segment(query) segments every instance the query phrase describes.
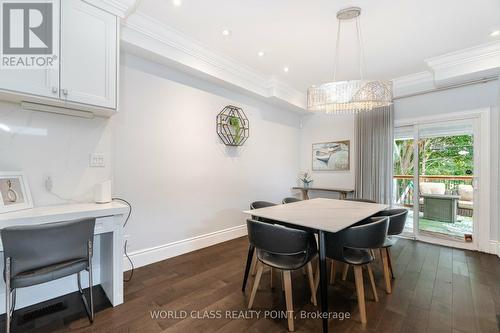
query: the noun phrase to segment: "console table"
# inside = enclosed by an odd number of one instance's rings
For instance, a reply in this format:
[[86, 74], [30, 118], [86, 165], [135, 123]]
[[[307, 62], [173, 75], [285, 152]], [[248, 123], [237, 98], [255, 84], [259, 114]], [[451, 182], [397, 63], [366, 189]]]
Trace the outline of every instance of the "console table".
[[308, 192], [311, 190], [316, 191], [323, 191], [334, 192], [339, 193], [339, 199], [344, 200], [342, 199], [346, 199], [348, 194], [353, 193], [354, 193], [355, 189], [336, 188], [332, 188], [312, 187], [308, 187], [301, 186], [297, 187], [293, 187], [292, 189], [296, 190], [300, 190], [302, 194], [302, 198], [307, 201], [309, 198]]
[[[6, 227], [13, 226], [30, 225], [66, 221], [84, 218], [96, 218], [94, 234], [97, 236], [95, 240], [94, 265], [93, 269], [94, 285], [100, 284], [112, 305], [116, 306], [123, 303], [123, 228], [124, 218], [128, 211], [128, 207], [122, 203], [113, 202], [106, 204], [85, 203], [79, 204], [70, 204], [40, 207], [18, 211], [0, 214], [0, 230]], [[50, 282], [26, 288], [20, 288], [17, 292], [17, 308], [21, 308], [70, 293], [77, 290], [76, 279], [73, 275], [61, 279], [56, 282]], [[5, 299], [5, 287], [0, 285], [0, 298]], [[0, 313], [5, 313], [5, 302], [0, 302]], [[3, 271], [3, 259], [0, 264], [0, 271]], [[0, 251], [3, 252], [3, 247], [0, 242]], [[0, 284], [4, 285], [4, 281], [0, 278]], [[83, 288], [87, 287], [84, 282]], [[54, 238], [54, 242], [59, 241]], [[88, 281], [84, 277], [83, 281]]]

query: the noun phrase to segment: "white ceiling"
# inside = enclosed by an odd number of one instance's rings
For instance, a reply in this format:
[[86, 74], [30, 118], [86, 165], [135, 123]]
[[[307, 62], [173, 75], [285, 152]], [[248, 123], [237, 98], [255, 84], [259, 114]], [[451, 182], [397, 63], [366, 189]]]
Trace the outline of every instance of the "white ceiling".
[[[174, 7], [171, 0], [143, 0], [137, 10], [158, 20], [214, 51], [250, 66], [266, 75], [273, 75], [299, 89], [304, 91], [309, 85], [332, 81], [334, 50], [337, 27], [335, 14], [340, 9], [353, 5], [362, 7], [361, 23], [363, 35], [367, 78], [390, 79], [426, 70], [424, 59], [500, 39], [489, 35], [492, 30], [500, 30], [500, 0], [360, 0], [356, 1], [332, 0], [183, 0], [180, 7]], [[349, 22], [342, 26], [341, 49], [337, 79], [355, 79], [359, 77], [356, 35], [353, 22]], [[224, 29], [230, 29], [233, 34], [226, 38], [220, 33]], [[256, 55], [261, 49], [267, 54], [263, 58]], [[287, 74], [282, 71], [285, 65], [291, 69]]]

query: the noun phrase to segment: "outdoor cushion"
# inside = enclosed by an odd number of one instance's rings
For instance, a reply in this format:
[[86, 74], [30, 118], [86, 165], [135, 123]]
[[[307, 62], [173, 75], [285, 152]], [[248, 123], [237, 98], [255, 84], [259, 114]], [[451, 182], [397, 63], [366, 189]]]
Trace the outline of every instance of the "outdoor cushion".
[[443, 183], [423, 182], [421, 183], [420, 184], [420, 193], [423, 194], [439, 194], [444, 195], [445, 193], [445, 184]]
[[459, 200], [458, 203], [458, 207], [464, 209], [473, 209], [473, 201], [469, 201]]
[[465, 201], [473, 201], [473, 186], [471, 185], [466, 185], [460, 184], [462, 185], [458, 185], [458, 193], [460, 197], [460, 200]]

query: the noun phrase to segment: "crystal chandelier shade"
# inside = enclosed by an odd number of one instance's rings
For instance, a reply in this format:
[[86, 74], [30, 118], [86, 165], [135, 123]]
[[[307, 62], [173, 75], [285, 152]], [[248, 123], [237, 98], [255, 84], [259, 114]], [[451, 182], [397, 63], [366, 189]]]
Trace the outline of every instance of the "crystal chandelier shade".
[[[317, 86], [313, 86], [308, 89], [307, 96], [307, 107], [309, 111], [333, 114], [349, 114], [370, 111], [382, 107], [391, 105], [393, 96], [393, 86], [391, 81], [372, 81], [363, 79], [363, 73], [362, 64], [364, 63], [362, 45], [362, 40], [359, 22], [360, 8], [352, 7], [337, 12], [338, 24], [336, 54], [335, 61], [334, 82], [327, 83]], [[341, 21], [356, 19], [356, 24], [360, 53], [360, 80], [339, 81], [335, 81], [338, 59]]]

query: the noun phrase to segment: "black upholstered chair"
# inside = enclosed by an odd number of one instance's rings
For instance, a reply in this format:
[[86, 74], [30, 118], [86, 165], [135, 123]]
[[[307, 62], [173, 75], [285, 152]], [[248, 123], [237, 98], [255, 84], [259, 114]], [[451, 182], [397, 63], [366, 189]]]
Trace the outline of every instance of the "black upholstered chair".
[[[378, 303], [378, 297], [376, 289], [372, 270], [370, 265], [374, 258], [372, 249], [380, 248], [384, 244], [387, 234], [389, 223], [388, 217], [378, 217], [376, 218], [370, 218], [368, 222], [364, 224], [353, 226], [337, 233], [328, 233], [326, 236], [326, 253], [327, 257], [345, 264], [354, 266], [355, 279], [361, 322], [366, 323], [366, 315], [363, 276], [362, 271], [363, 267], [367, 268], [374, 298]], [[315, 281], [315, 288], [319, 283], [319, 281]]]
[[347, 198], [343, 200], [348, 201], [362, 202], [366, 203], [377, 203], [374, 201], [369, 199], [359, 198]]
[[[250, 242], [248, 252], [244, 275], [242, 286], [242, 291], [245, 291], [249, 273], [253, 263], [253, 270], [252, 275], [255, 275], [256, 271], [256, 259], [254, 256], [254, 247]], [[277, 204], [265, 201], [255, 201], [250, 204], [250, 210], [256, 209], [274, 206]], [[252, 219], [263, 222], [270, 223], [274, 223], [274, 221], [253, 216], [252, 215]]]
[[[6, 287], [6, 333], [10, 332], [10, 322], [15, 309], [16, 289], [27, 287], [55, 280], [64, 277], [77, 274], [77, 279], [79, 291], [90, 321], [94, 321], [94, 315], [92, 289], [92, 257], [95, 219], [83, 219], [73, 221], [26, 226], [7, 227], [1, 230], [1, 235], [4, 251], [4, 276]], [[89, 273], [89, 305], [82, 289], [80, 273], [86, 269]]]
[[386, 292], [391, 294], [392, 290], [391, 282], [389, 275], [394, 279], [394, 273], [393, 269], [392, 260], [389, 249], [395, 244], [395, 239], [391, 237], [402, 233], [404, 229], [408, 212], [408, 209], [388, 209], [380, 212], [376, 214], [376, 217], [389, 217], [389, 222], [388, 235], [384, 243], [380, 248], [380, 252], [383, 265], [384, 276], [386, 285]]
[[293, 197], [287, 197], [288, 198], [284, 198], [282, 201], [283, 204], [287, 204], [301, 201], [303, 200]]
[[249, 219], [247, 220], [248, 236], [250, 244], [256, 249], [257, 259], [257, 271], [249, 302], [248, 309], [252, 308], [255, 297], [260, 281], [264, 266], [268, 266], [282, 271], [286, 302], [287, 311], [288, 327], [290, 331], [294, 331], [293, 312], [293, 302], [291, 282], [291, 271], [300, 269], [306, 267], [307, 269], [313, 304], [316, 305], [316, 301], [313, 272], [311, 261], [317, 254], [317, 250], [316, 241], [313, 233], [302, 230], [294, 229], [280, 225], [261, 222]]

